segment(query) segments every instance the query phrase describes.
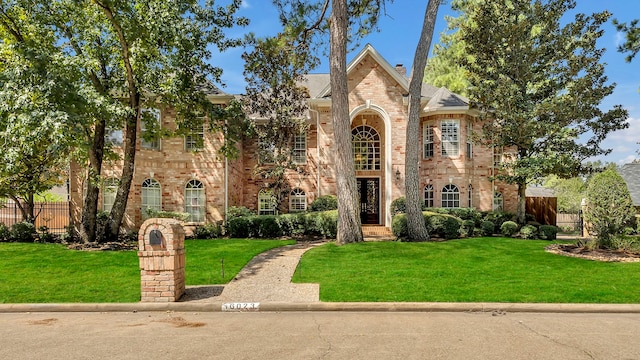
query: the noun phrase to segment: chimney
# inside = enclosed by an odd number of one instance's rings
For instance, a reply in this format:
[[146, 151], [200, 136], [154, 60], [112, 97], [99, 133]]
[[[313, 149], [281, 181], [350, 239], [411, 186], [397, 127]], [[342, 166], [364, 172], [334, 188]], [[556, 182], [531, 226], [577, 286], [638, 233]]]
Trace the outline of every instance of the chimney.
[[406, 77], [407, 69], [403, 64], [396, 64], [395, 67], [396, 71], [401, 75]]

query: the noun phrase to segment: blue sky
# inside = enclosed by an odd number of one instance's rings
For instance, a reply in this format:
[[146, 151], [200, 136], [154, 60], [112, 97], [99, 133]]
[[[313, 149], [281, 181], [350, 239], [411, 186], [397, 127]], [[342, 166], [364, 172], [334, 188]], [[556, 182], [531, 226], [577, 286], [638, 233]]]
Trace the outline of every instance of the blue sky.
[[[637, 90], [640, 86], [640, 56], [632, 63], [625, 63], [625, 55], [618, 52], [616, 48], [622, 37], [609, 22], [604, 28], [605, 32], [598, 45], [606, 50], [603, 60], [606, 64], [606, 73], [610, 81], [617, 84], [615, 92], [603, 102], [602, 108], [607, 109], [616, 104], [620, 104], [629, 111], [629, 129], [611, 133], [602, 145], [613, 150], [611, 154], [600, 160], [622, 164], [627, 163], [640, 157], [637, 152], [640, 148], [637, 143], [640, 139], [640, 94]], [[387, 6], [386, 13], [379, 24], [380, 32], [374, 33], [365, 38], [355, 52], [359, 51], [364, 44], [369, 43], [393, 65], [403, 64], [410, 69], [422, 24], [426, 2], [396, 0]], [[251, 23], [247, 28], [229, 31], [230, 36], [240, 36], [248, 32], [253, 32], [260, 36], [276, 34], [280, 27], [276, 13], [270, 0], [244, 0], [239, 14], [250, 19]], [[579, 12], [589, 14], [606, 10], [612, 13], [613, 17], [623, 22], [628, 22], [635, 18], [640, 18], [640, 0], [617, 0], [609, 1], [587, 0], [577, 0], [577, 8], [569, 15]], [[213, 64], [223, 69], [222, 79], [226, 86], [223, 91], [236, 94], [244, 92], [243, 61], [240, 57], [244, 49], [232, 49], [216, 55], [212, 59]], [[435, 28], [434, 42], [438, 41], [439, 35], [446, 27], [445, 15], [454, 15], [448, 3], [440, 7]], [[326, 58], [315, 72], [328, 72], [328, 62]]]

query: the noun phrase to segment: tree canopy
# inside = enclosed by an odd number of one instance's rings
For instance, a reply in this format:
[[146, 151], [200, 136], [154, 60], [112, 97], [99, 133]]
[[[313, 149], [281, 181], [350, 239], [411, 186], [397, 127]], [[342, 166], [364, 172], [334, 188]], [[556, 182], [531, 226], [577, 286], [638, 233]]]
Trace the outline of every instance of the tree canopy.
[[523, 224], [525, 220], [525, 193], [527, 184], [550, 174], [566, 177], [574, 176], [583, 170], [581, 162], [593, 156], [609, 154], [610, 149], [604, 149], [599, 145], [610, 132], [628, 127], [626, 111], [619, 104], [608, 110], [601, 110], [601, 101], [613, 92], [615, 84], [610, 84], [604, 74], [604, 64], [600, 61], [604, 50], [597, 47], [596, 42], [603, 34], [601, 27], [611, 16], [607, 11], [590, 15], [576, 14], [568, 24], [560, 20], [576, 6], [574, 0], [511, 0], [493, 1], [478, 0], [466, 2], [464, 10], [465, 21], [459, 24], [460, 39], [464, 42], [466, 56], [459, 59], [469, 82], [469, 96], [473, 105], [479, 112], [484, 125], [477, 141], [487, 146], [505, 147], [506, 158], [496, 178], [518, 186], [518, 219]]

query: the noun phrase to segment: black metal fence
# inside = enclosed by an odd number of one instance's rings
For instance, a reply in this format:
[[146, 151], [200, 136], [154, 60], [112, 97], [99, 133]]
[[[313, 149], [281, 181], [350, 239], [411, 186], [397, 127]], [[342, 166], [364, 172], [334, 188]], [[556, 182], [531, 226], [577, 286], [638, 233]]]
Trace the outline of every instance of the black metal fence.
[[[36, 218], [35, 226], [38, 228], [45, 225], [51, 233], [63, 233], [69, 224], [70, 215], [69, 210], [69, 202], [53, 202], [49, 203], [43, 202], [36, 202], [34, 205], [34, 214]], [[10, 227], [14, 224], [22, 221], [22, 215], [18, 204], [11, 200], [0, 201], [0, 222]]]

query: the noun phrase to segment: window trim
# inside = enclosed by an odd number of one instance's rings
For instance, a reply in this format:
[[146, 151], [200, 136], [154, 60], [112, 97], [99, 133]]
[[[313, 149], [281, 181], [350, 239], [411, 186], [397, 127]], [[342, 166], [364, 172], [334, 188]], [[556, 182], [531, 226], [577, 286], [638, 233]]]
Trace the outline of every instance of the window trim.
[[426, 184], [423, 189], [423, 203], [426, 208], [433, 208], [435, 203], [434, 190], [434, 186], [431, 184]]
[[[189, 128], [189, 132], [184, 135], [184, 151], [198, 151], [204, 149], [204, 119], [202, 125], [198, 130], [198, 126], [194, 126]], [[192, 139], [195, 137], [199, 137], [202, 141], [202, 142]]]
[[[504, 211], [504, 198], [502, 192], [498, 191], [494, 191], [492, 206], [492, 211]], [[496, 205], [499, 203], [499, 206]]]
[[460, 123], [458, 119], [449, 119], [445, 120], [441, 120], [440, 126], [441, 138], [441, 157], [454, 158], [460, 156]]
[[304, 190], [300, 188], [293, 188], [289, 195], [289, 212], [303, 212], [307, 210], [307, 199], [306, 194]]
[[[157, 136], [152, 141], [148, 141], [144, 140], [144, 135], [146, 128], [145, 122], [141, 118], [140, 125], [140, 134], [141, 144], [140, 142], [141, 149], [152, 150], [161, 150], [161, 142], [159, 136], [155, 135]], [[157, 123], [159, 129], [161, 125], [161, 110], [157, 108], [143, 108], [141, 112], [146, 112], [155, 113], [155, 116]]]
[[[374, 127], [364, 124], [355, 127], [351, 129], [352, 152], [356, 171], [376, 171], [381, 170], [382, 155], [381, 150], [381, 138], [379, 132]], [[360, 149], [365, 151], [360, 153], [356, 152]], [[355, 138], [359, 135], [362, 135], [358, 138]], [[360, 160], [358, 160], [358, 156], [360, 156]]]
[[466, 153], [467, 159], [472, 159], [473, 157], [473, 149], [472, 136], [472, 131], [473, 125], [471, 121], [467, 120], [467, 124], [466, 143]]
[[[156, 211], [162, 211], [162, 189], [160, 183], [156, 179], [152, 178], [147, 178], [142, 182], [141, 189], [141, 211], [143, 219], [147, 216], [147, 209], [151, 208]], [[154, 199], [158, 199], [158, 205], [150, 204], [149, 199], [147, 192], [156, 190], [158, 194], [154, 194]]]
[[442, 188], [441, 199], [441, 208], [460, 208], [460, 190], [456, 185], [452, 184], [447, 184]]
[[[189, 222], [202, 223], [206, 221], [206, 196], [204, 183], [202, 181], [195, 179], [191, 179], [185, 184], [184, 191], [184, 208], [185, 212], [191, 214]], [[193, 214], [196, 212], [193, 212], [194, 209], [198, 210], [197, 219]], [[197, 203], [193, 204], [193, 199], [197, 199]], [[197, 194], [198, 196], [193, 197], [193, 194]], [[188, 200], [192, 200], [190, 205]]]
[[119, 186], [119, 182], [117, 178], [113, 177], [108, 177], [110, 178], [105, 179], [102, 186], [102, 211], [110, 212], [114, 205], [117, 192]]
[[435, 130], [434, 132], [435, 127], [432, 122], [425, 122], [423, 125], [423, 159], [429, 159], [433, 158], [434, 154], [434, 150]]
[[263, 189], [258, 192], [258, 215], [277, 215], [277, 204], [275, 196], [273, 190], [269, 189]]
[[295, 134], [293, 138], [293, 145], [291, 157], [292, 163], [298, 165], [303, 165], [307, 163], [307, 132], [303, 130], [302, 132]]

